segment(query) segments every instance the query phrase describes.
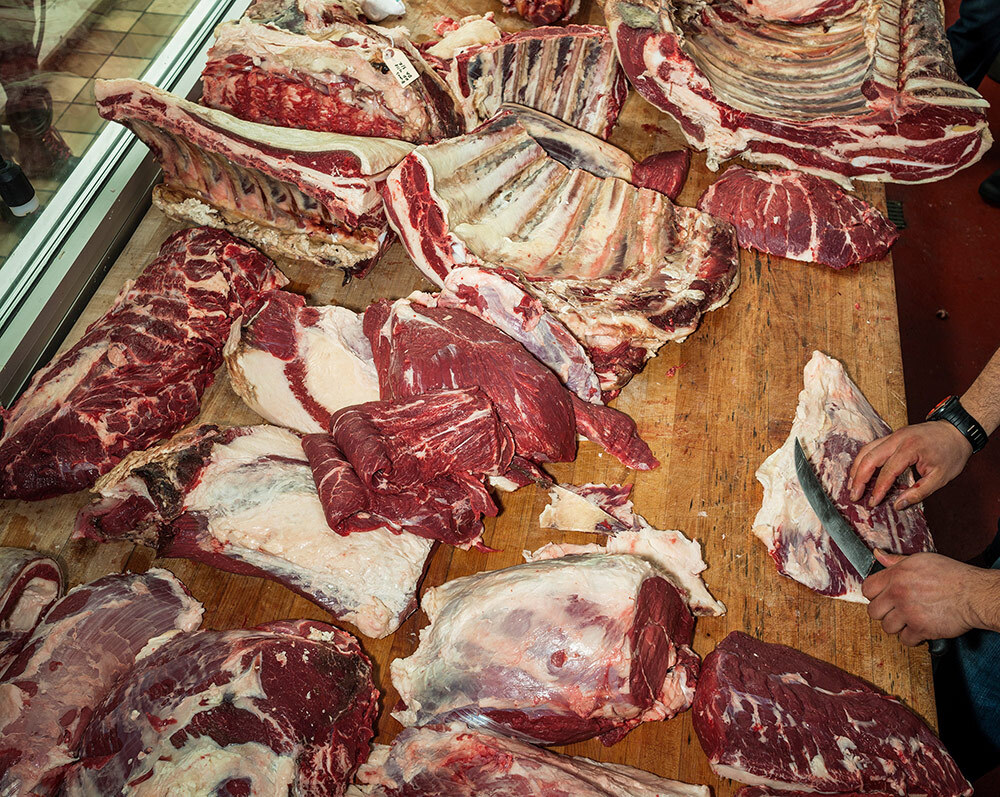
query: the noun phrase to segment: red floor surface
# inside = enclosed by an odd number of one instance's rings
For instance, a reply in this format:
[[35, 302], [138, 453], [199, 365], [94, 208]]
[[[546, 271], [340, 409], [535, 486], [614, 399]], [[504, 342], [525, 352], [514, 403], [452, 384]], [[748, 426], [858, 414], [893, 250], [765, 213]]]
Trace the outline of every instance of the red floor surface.
[[[1000, 344], [1000, 208], [989, 207], [978, 195], [978, 184], [1000, 167], [1000, 144], [996, 144], [981, 162], [945, 181], [915, 186], [888, 185], [887, 198], [901, 201], [908, 226], [893, 250], [905, 385], [910, 422], [918, 422], [945, 395], [964, 392]], [[925, 501], [927, 515], [941, 553], [966, 561], [976, 558], [995, 536], [1000, 515], [1000, 433], [979, 454], [973, 456], [962, 475]], [[1000, 139], [1000, 85], [987, 78], [979, 90], [992, 104], [989, 114], [992, 133]], [[1000, 796], [1000, 768], [976, 783], [976, 795], [988, 797]], [[957, 17], [958, 0], [946, 0], [949, 23]]]

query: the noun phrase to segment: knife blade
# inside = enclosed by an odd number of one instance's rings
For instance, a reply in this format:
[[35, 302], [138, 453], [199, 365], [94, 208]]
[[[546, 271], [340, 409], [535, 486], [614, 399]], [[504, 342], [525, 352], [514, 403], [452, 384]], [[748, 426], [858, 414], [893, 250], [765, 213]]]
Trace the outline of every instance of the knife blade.
[[796, 474], [799, 482], [810, 505], [816, 514], [825, 530], [862, 579], [885, 568], [875, 558], [873, 553], [863, 541], [855, 530], [841, 514], [819, 480], [797, 437], [794, 442], [794, 457]]

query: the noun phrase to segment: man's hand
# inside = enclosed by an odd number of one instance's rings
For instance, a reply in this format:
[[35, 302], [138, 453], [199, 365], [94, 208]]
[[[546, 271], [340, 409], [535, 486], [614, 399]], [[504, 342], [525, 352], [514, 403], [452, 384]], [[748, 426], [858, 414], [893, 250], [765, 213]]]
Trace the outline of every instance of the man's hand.
[[935, 553], [920, 553], [909, 556], [900, 556], [876, 551], [876, 556], [886, 569], [870, 576], [863, 582], [862, 593], [869, 599], [868, 614], [874, 619], [880, 621], [887, 634], [898, 634], [903, 645], [914, 646], [925, 640], [956, 637], [973, 628], [1000, 630], [1000, 571], [974, 567]]
[[910, 466], [916, 466], [920, 479], [900, 495], [894, 505], [895, 509], [900, 510], [919, 502], [954, 478], [961, 472], [972, 453], [972, 445], [951, 423], [944, 421], [931, 421], [902, 428], [883, 438], [873, 441], [862, 448], [855, 459], [851, 469], [849, 483], [851, 500], [857, 502], [862, 496], [875, 471], [880, 468], [871, 496], [870, 505], [875, 506], [882, 501], [898, 477]]

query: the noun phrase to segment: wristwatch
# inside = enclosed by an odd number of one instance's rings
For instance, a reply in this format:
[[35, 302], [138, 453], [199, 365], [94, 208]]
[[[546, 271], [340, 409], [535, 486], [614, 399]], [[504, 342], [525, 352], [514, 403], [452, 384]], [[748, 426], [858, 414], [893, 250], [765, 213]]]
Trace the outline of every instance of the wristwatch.
[[945, 398], [926, 415], [926, 421], [940, 420], [949, 422], [959, 430], [972, 446], [973, 453], [980, 451], [987, 444], [988, 436], [983, 427], [965, 410], [957, 396], [952, 395]]

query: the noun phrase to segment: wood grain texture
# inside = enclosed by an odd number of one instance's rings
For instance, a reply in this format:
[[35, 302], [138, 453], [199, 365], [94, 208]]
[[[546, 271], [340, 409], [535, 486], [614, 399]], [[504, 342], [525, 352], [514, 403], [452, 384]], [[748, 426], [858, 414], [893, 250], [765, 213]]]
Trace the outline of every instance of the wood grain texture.
[[[703, 657], [731, 630], [743, 630], [769, 641], [785, 643], [832, 662], [896, 695], [932, 724], [935, 720], [930, 664], [925, 650], [907, 650], [868, 619], [863, 606], [826, 599], [779, 575], [765, 549], [750, 533], [762, 494], [753, 471], [788, 436], [802, 379], [802, 369], [815, 348], [839, 358], [874, 406], [894, 428], [906, 422], [892, 267], [888, 259], [841, 271], [742, 252], [741, 284], [726, 307], [707, 315], [698, 331], [682, 344], [668, 344], [617, 400], [616, 407], [632, 415], [663, 465], [650, 473], [631, 472], [589, 442], [581, 443], [577, 461], [549, 468], [559, 481], [633, 483], [636, 510], [658, 527], [680, 529], [703, 543], [710, 589], [729, 606], [726, 617], [699, 619], [694, 648]], [[35, 548], [61, 557], [74, 585], [123, 568], [143, 570], [153, 562], [152, 551], [140, 547], [69, 540], [76, 512], [91, 496], [78, 494], [35, 504], [8, 501], [0, 504], [0, 544]], [[271, 582], [224, 573], [185, 560], [163, 560], [206, 606], [205, 626], [228, 629], [292, 616], [329, 619], [322, 610]], [[534, 549], [551, 540], [586, 541], [585, 535], [538, 529], [537, 517], [548, 497], [535, 487], [502, 496], [502, 515], [487, 522], [485, 541], [500, 551], [491, 554], [440, 547], [433, 553], [423, 588], [463, 575], [519, 563], [522, 549]], [[689, 713], [664, 723], [645, 724], [610, 749], [593, 740], [563, 748], [568, 752], [636, 766], [670, 777], [713, 786], [715, 797], [730, 797], [739, 785], [713, 776], [694, 734]], [[339, 273], [282, 262], [294, 289], [314, 303], [339, 303], [358, 311], [374, 298], [403, 296], [416, 289], [431, 289], [396, 244], [368, 278], [342, 287]], [[176, 225], [151, 209], [68, 338], [67, 345], [108, 308], [125, 281], [138, 275]], [[684, 145], [676, 125], [633, 93], [611, 140], [637, 158]], [[400, 727], [387, 715], [397, 698], [388, 680], [388, 662], [413, 651], [425, 619], [418, 611], [389, 639], [361, 641], [376, 665], [383, 691], [379, 738], [388, 742]], [[491, 9], [508, 30], [525, 25], [500, 13], [499, 2], [413, 1], [411, 14], [401, 23], [425, 36], [439, 13], [456, 17]], [[224, 367], [205, 396], [199, 422], [235, 424], [260, 422], [230, 390]], [[698, 153], [679, 204], [692, 205], [715, 176]], [[858, 193], [884, 209], [884, 190], [864, 185]], [[578, 19], [600, 22], [600, 11], [588, 6]]]

